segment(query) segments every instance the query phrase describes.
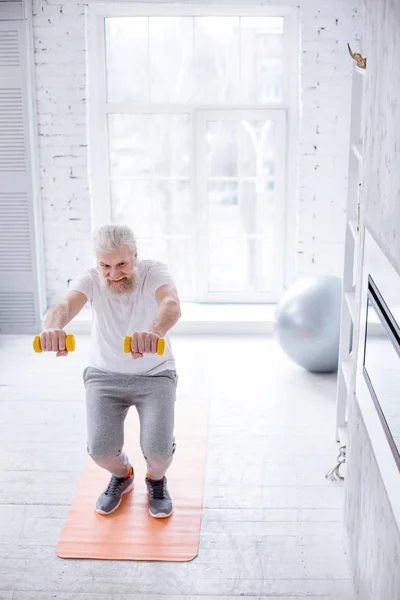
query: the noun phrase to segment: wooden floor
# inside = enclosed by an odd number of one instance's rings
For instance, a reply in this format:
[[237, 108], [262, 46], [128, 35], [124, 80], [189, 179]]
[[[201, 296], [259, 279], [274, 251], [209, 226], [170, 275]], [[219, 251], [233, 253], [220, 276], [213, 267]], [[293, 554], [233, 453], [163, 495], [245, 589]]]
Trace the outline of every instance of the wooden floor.
[[63, 359], [48, 354], [36, 355], [31, 350], [31, 337], [0, 336], [0, 600], [177, 600], [201, 598], [231, 600], [246, 597], [275, 600], [352, 600], [352, 593], [341, 537], [342, 527], [343, 483], [326, 481], [324, 475], [334, 464], [338, 449], [334, 439], [335, 377], [311, 375], [293, 365], [282, 354], [273, 339], [234, 337], [175, 337], [174, 346], [179, 368], [179, 395], [202, 394], [211, 401], [211, 409], [201, 541], [198, 558], [189, 563], [145, 563], [102, 561], [67, 561], [56, 558], [55, 547], [85, 461], [85, 417], [82, 375], [88, 348], [88, 338], [77, 338], [77, 351]]

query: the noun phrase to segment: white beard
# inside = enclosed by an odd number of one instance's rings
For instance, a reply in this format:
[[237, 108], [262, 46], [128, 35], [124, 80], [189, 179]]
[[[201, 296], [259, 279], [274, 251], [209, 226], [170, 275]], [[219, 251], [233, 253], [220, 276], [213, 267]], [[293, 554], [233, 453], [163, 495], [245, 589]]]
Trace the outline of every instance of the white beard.
[[102, 290], [108, 295], [113, 297], [128, 296], [134, 292], [136, 288], [136, 269], [132, 274], [126, 281], [122, 283], [117, 286], [113, 286], [100, 272], [100, 277]]

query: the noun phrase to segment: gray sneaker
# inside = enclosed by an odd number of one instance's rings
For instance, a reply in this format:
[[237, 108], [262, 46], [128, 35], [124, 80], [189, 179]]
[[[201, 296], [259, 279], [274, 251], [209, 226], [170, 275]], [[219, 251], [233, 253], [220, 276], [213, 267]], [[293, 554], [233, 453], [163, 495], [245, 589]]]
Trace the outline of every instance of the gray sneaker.
[[134, 486], [134, 472], [132, 468], [132, 473], [130, 477], [126, 478], [120, 478], [112, 475], [109, 483], [107, 487], [97, 500], [95, 509], [97, 513], [105, 515], [113, 513], [120, 505], [122, 500], [122, 496], [132, 490]]
[[173, 511], [172, 501], [167, 488], [167, 480], [165, 476], [160, 480], [152, 480], [146, 477], [146, 484], [150, 498], [149, 503], [149, 511], [151, 516], [157, 518], [165, 518], [170, 516]]

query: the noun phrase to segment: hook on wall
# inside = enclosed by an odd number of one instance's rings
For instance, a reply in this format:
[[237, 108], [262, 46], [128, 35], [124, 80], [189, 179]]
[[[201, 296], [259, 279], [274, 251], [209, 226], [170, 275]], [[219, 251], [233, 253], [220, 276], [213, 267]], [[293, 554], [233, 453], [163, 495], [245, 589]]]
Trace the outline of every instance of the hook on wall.
[[359, 53], [353, 53], [349, 44], [348, 42], [347, 46], [348, 46], [349, 53], [352, 58], [360, 69], [366, 69], [367, 59], [368, 58], [363, 58], [361, 54]]

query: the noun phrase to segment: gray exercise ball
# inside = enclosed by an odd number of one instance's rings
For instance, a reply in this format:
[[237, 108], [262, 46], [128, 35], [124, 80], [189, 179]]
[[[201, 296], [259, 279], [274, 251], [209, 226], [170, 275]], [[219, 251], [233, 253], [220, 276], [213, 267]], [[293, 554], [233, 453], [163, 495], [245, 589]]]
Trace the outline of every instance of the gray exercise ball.
[[290, 359], [307, 370], [313, 372], [332, 372], [337, 370], [338, 366], [341, 308], [342, 283], [340, 278], [332, 276], [314, 276], [297, 281], [291, 288], [287, 290], [278, 305], [275, 316], [275, 331], [280, 346]]

